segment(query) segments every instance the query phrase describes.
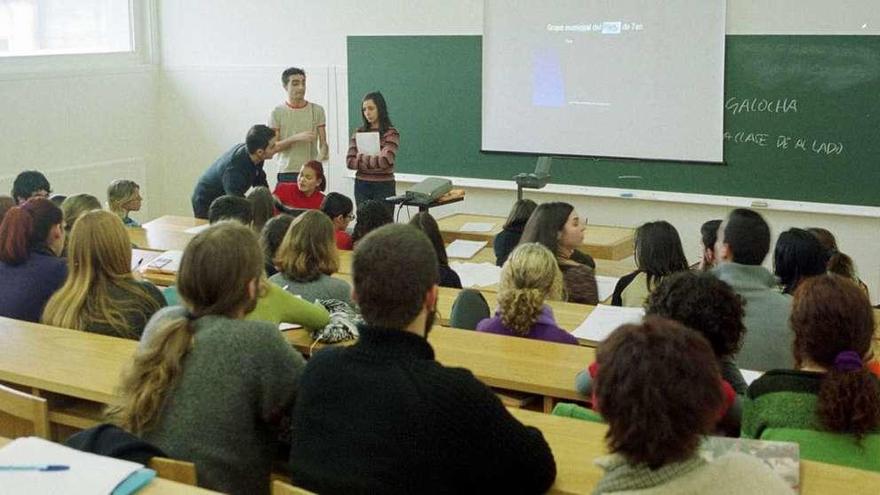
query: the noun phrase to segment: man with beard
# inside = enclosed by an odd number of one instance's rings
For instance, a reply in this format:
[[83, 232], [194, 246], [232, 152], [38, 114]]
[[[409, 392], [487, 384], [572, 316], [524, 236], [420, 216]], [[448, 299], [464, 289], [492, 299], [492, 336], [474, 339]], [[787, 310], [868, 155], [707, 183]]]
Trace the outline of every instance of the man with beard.
[[435, 360], [434, 351], [426, 339], [432, 325], [438, 297], [438, 269], [436, 255], [426, 235], [409, 225], [391, 224], [370, 233], [357, 245], [353, 261], [353, 299], [358, 303], [366, 324], [360, 327], [360, 339], [355, 345], [322, 350], [313, 355], [302, 377], [293, 414], [291, 461], [293, 483], [318, 493], [462, 493], [495, 492], [544, 493], [553, 483], [556, 472], [553, 455], [538, 429], [522, 425], [508, 413], [497, 397], [468, 370], [444, 367]]

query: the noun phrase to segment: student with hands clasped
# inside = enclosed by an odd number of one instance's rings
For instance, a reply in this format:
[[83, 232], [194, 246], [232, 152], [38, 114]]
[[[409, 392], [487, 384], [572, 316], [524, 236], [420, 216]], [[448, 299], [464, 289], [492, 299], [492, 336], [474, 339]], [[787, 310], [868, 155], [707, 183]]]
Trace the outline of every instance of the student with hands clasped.
[[[365, 201], [371, 199], [382, 200], [396, 194], [396, 187], [394, 175], [394, 165], [400, 142], [399, 132], [393, 126], [388, 113], [387, 105], [383, 96], [380, 92], [371, 92], [364, 96], [362, 103], [363, 125], [357, 129], [351, 139], [346, 161], [348, 169], [356, 170], [355, 193], [355, 202], [358, 207]], [[357, 133], [378, 132], [380, 140], [380, 149], [378, 155], [364, 153], [358, 149], [356, 139]]]

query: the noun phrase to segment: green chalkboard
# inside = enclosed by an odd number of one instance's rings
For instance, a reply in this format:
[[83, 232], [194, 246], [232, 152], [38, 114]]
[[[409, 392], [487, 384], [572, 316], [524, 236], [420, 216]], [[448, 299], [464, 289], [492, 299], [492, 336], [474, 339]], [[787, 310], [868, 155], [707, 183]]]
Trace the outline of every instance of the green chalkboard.
[[[592, 158], [562, 158], [553, 162], [552, 183], [871, 206], [880, 206], [880, 36], [730, 36], [726, 40], [724, 165]], [[360, 125], [360, 100], [365, 93], [378, 89], [385, 95], [393, 122], [402, 135], [396, 169], [402, 173], [509, 180], [515, 174], [534, 170], [535, 157], [530, 155], [481, 152], [481, 36], [357, 36], [348, 38], [348, 76], [350, 129]], [[528, 139], [528, 129], [522, 129], [522, 139]]]

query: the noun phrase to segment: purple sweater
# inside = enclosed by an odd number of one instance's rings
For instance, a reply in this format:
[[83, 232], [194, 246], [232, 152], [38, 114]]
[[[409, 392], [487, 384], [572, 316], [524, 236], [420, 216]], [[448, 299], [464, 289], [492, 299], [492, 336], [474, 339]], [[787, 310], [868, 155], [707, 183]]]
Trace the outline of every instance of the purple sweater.
[[[527, 334], [522, 337], [533, 339], [566, 344], [578, 345], [577, 339], [567, 331], [558, 327], [553, 316], [552, 310], [549, 306], [544, 305], [542, 311], [539, 315], [536, 322]], [[478, 324], [476, 330], [482, 332], [505, 335], [518, 336], [511, 330], [505, 327], [502, 321], [501, 315], [497, 311], [494, 317], [481, 320]]]
[[0, 261], [0, 316], [35, 322], [39, 322], [45, 305], [54, 292], [61, 287], [67, 277], [67, 265], [65, 259], [50, 255], [32, 252], [26, 261], [19, 265], [10, 265]]

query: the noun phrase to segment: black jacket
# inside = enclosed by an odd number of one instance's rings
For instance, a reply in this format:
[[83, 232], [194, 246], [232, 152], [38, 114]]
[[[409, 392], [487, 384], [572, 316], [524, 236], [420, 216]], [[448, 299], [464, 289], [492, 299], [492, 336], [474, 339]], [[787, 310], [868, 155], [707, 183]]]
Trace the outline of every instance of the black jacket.
[[297, 485], [322, 494], [345, 493], [422, 494], [445, 493], [544, 493], [552, 484], [557, 473], [551, 450], [538, 429], [525, 426], [512, 417], [493, 393], [466, 369], [444, 367], [435, 361], [433, 349], [424, 338], [405, 331], [362, 326], [360, 340], [354, 346], [325, 349], [314, 354], [302, 377], [292, 420], [291, 477]]

